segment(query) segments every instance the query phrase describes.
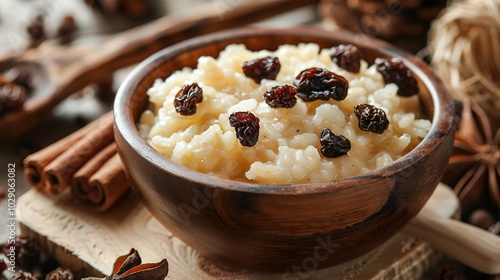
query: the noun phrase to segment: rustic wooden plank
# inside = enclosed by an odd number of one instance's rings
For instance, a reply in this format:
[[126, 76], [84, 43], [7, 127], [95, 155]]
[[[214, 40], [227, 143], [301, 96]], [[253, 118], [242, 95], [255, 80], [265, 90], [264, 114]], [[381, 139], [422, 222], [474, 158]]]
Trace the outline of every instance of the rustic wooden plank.
[[107, 213], [101, 213], [76, 202], [68, 192], [56, 197], [33, 190], [20, 197], [18, 205], [18, 218], [22, 231], [29, 234], [39, 240], [44, 251], [58, 258], [62, 265], [87, 276], [108, 275], [111, 271], [112, 265], [117, 256], [127, 253], [132, 247], [138, 250], [144, 262], [156, 262], [163, 258], [168, 258], [170, 270], [168, 279], [334, 279], [401, 279], [418, 278], [440, 259], [442, 255], [427, 244], [407, 235], [400, 233], [375, 250], [359, 258], [341, 265], [315, 271], [313, 259], [306, 260], [298, 270], [300, 274], [292, 274], [292, 267], [288, 273], [271, 273], [247, 270], [228, 264], [215, 261], [201, 255], [172, 234], [169, 230], [158, 223], [134, 197], [127, 197]]

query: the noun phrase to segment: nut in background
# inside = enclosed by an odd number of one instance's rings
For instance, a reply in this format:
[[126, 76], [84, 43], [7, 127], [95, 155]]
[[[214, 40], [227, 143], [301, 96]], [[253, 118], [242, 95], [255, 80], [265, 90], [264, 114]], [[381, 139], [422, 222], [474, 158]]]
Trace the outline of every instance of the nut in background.
[[434, 1], [430, 0], [322, 0], [318, 7], [318, 13], [325, 23], [348, 30], [364, 33], [371, 36], [383, 39], [403, 49], [412, 53], [416, 53], [425, 47], [427, 43], [427, 35], [432, 22], [447, 5], [448, 0], [438, 0]]

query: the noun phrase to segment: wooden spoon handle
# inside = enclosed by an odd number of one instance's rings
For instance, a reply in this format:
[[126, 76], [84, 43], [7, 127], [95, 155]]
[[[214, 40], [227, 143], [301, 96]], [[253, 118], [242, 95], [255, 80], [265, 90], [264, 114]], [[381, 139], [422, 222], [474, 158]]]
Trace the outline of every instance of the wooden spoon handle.
[[90, 53], [83, 61], [87, 70], [93, 72], [112, 71], [141, 61], [156, 52], [170, 45], [192, 37], [212, 32], [256, 22], [287, 11], [319, 2], [319, 0], [254, 0], [250, 1], [241, 1], [237, 4], [225, 7], [225, 11], [221, 7], [217, 8], [213, 3], [187, 12], [188, 14], [179, 15], [171, 14], [152, 22], [124, 32], [98, 47], [98, 51]]
[[496, 274], [500, 273], [500, 237], [492, 233], [462, 222], [455, 220], [428, 215], [429, 213], [420, 212], [413, 221], [411, 221], [405, 229], [406, 232], [427, 242], [437, 249], [465, 264], [479, 271], [490, 274]]

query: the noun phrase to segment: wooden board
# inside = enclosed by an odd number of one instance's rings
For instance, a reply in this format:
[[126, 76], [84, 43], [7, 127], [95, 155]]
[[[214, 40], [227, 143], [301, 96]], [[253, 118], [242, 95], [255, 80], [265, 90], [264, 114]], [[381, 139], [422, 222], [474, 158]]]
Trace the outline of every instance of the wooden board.
[[68, 191], [55, 198], [31, 189], [18, 200], [18, 219], [22, 232], [29, 234], [39, 240], [43, 250], [57, 258], [63, 266], [79, 272], [84, 276], [97, 276], [108, 275], [111, 271], [114, 260], [119, 256], [127, 253], [132, 247], [138, 250], [144, 262], [156, 262], [163, 258], [168, 258], [170, 271], [167, 279], [380, 279], [418, 279], [443, 256], [427, 244], [407, 235], [401, 233], [368, 254], [344, 264], [320, 270], [311, 269], [311, 264], [300, 268], [300, 274], [287, 273], [271, 273], [247, 270], [228, 264], [215, 261], [199, 254], [184, 243], [156, 221], [142, 205], [131, 196], [127, 197], [107, 213], [99, 213], [73, 200]]

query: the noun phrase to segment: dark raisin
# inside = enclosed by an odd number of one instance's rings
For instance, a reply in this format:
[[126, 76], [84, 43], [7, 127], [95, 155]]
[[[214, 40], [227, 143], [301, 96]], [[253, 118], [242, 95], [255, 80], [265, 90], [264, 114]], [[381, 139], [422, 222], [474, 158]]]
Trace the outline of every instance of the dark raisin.
[[27, 99], [27, 90], [23, 86], [11, 83], [0, 86], [0, 111], [5, 111], [18, 110], [22, 108]]
[[398, 95], [407, 97], [418, 93], [419, 91], [417, 80], [415, 78], [412, 73], [403, 62], [401, 59], [397, 58], [377, 58], [375, 61], [377, 71], [381, 73], [386, 84], [393, 83], [398, 86]]
[[288, 85], [284, 85], [280, 86], [275, 86], [269, 90], [265, 92], [264, 97], [267, 104], [272, 108], [292, 108], [296, 104], [297, 100], [296, 98], [297, 90], [295, 87]]
[[31, 273], [20, 270], [15, 275], [10, 278], [12, 280], [37, 280], [39, 279], [31, 274]]
[[331, 98], [338, 101], [345, 99], [347, 95], [349, 85], [347, 80], [343, 77], [323, 68], [310, 68], [305, 70], [304, 70], [297, 75], [294, 80], [294, 84], [297, 88], [298, 92], [297, 95], [305, 101], [312, 101], [320, 99], [323, 100], [327, 100]]
[[202, 102], [203, 98], [203, 91], [201, 87], [196, 83], [191, 83], [193, 84], [184, 85], [179, 91], [176, 95], [174, 101], [175, 110], [182, 115], [187, 116], [196, 114], [197, 109], [196, 104]]
[[[21, 268], [29, 270], [35, 266], [39, 262], [40, 256], [40, 249], [38, 243], [33, 239], [25, 235], [20, 235], [15, 237], [15, 246], [10, 245], [12, 244], [6, 243], [2, 244], [2, 252], [10, 256], [14, 252], [15, 256], [16, 262]], [[15, 249], [13, 251], [10, 249]]]
[[234, 112], [230, 114], [229, 118], [229, 122], [231, 126], [235, 128], [237, 137], [241, 144], [241, 145], [250, 147], [256, 145], [259, 135], [259, 119], [253, 113], [246, 111], [237, 111], [239, 112]]
[[262, 79], [275, 80], [279, 72], [281, 65], [278, 58], [276, 57], [267, 56], [267, 57], [252, 60], [244, 62], [242, 66], [242, 70], [247, 77], [253, 79], [256, 83], [260, 83]]
[[370, 131], [379, 134], [381, 134], [388, 128], [389, 122], [384, 111], [381, 109], [369, 104], [359, 104], [354, 107], [354, 112], [359, 121], [359, 128], [364, 131]]
[[68, 15], [62, 19], [57, 32], [57, 35], [59, 39], [59, 43], [63, 45], [72, 42], [74, 38], [75, 33], [77, 29], [77, 26], [75, 20], [72, 16]]
[[53, 271], [47, 275], [46, 280], [72, 280], [76, 278], [74, 276], [70, 269], [57, 268], [57, 269]]
[[324, 156], [330, 158], [334, 158], [346, 155], [348, 151], [350, 151], [351, 147], [351, 143], [349, 139], [342, 135], [337, 135], [333, 133], [330, 129], [324, 128], [320, 134], [321, 151]]
[[41, 15], [36, 16], [33, 21], [27, 26], [26, 30], [31, 40], [32, 47], [33, 46], [35, 46], [39, 44], [44, 38], [45, 40], [45, 30], [44, 17]]
[[330, 49], [329, 54], [332, 59], [332, 61], [340, 67], [346, 70], [351, 72], [358, 73], [360, 69], [361, 53], [359, 49], [355, 46], [351, 44], [342, 44], [337, 46]]

